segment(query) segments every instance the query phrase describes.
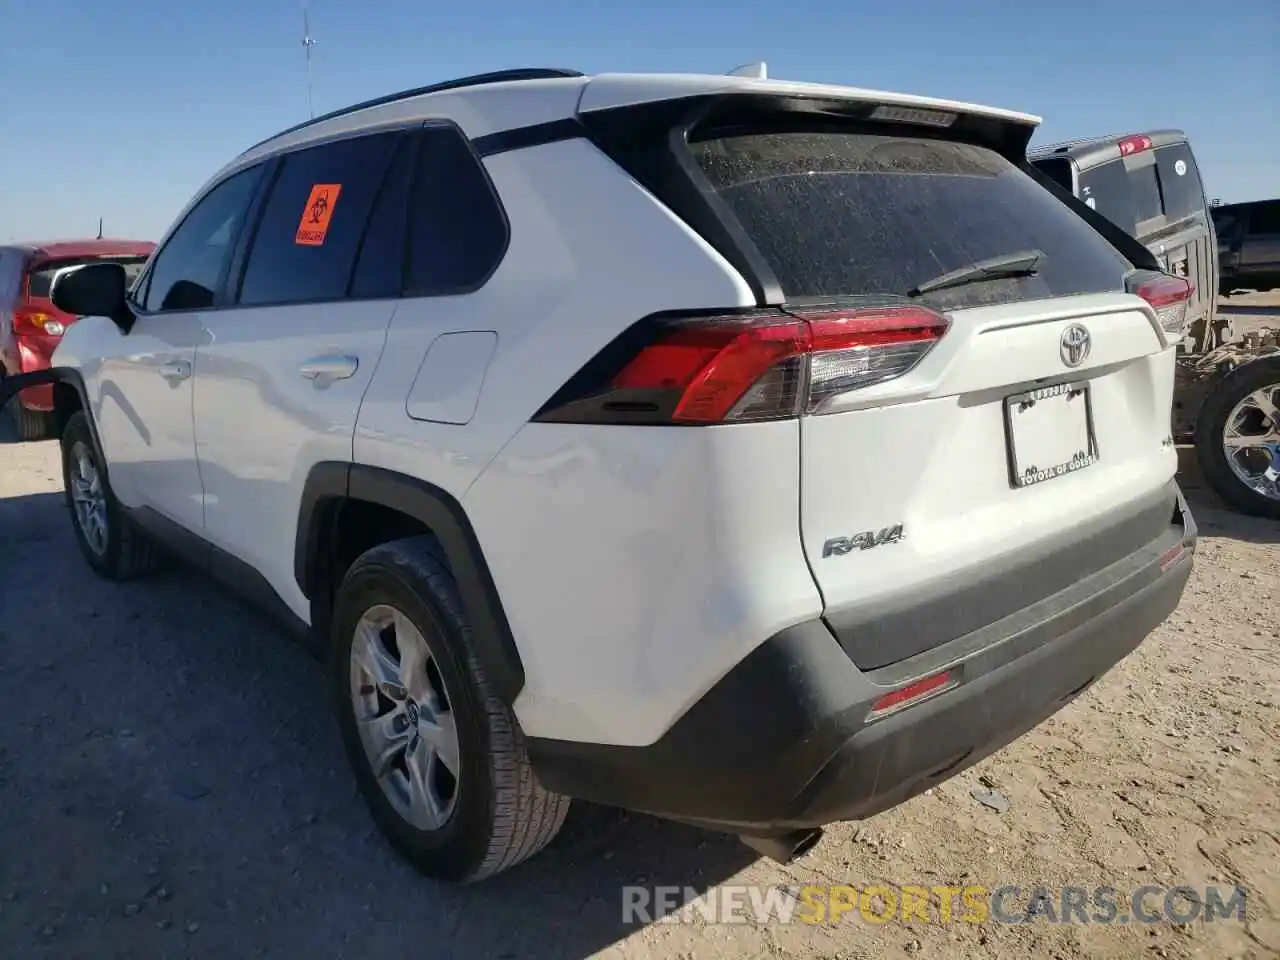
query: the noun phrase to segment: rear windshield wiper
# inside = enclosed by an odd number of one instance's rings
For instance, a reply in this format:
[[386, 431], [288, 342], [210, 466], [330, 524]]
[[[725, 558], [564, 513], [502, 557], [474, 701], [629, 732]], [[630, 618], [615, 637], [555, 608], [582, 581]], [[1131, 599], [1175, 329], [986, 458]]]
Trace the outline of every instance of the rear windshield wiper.
[[1014, 278], [1035, 275], [1045, 255], [1040, 249], [1020, 251], [980, 261], [948, 272], [920, 284], [908, 292], [908, 296], [915, 297], [937, 290], [994, 279]]

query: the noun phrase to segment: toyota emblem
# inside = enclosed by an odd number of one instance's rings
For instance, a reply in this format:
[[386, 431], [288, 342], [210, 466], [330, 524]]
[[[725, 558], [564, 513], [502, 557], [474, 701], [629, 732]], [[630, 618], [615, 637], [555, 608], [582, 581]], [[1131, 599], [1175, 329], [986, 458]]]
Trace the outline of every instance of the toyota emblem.
[[1060, 342], [1060, 351], [1061, 359], [1067, 367], [1075, 367], [1082, 363], [1089, 354], [1091, 346], [1091, 337], [1087, 329], [1079, 324], [1070, 324], [1062, 334]]

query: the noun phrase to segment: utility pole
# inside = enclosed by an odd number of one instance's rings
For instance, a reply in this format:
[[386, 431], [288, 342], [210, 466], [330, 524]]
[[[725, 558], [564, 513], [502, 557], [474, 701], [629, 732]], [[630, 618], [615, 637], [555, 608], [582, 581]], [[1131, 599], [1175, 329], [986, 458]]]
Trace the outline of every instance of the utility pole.
[[314, 119], [314, 112], [312, 102], [312, 61], [311, 50], [316, 41], [312, 38], [309, 23], [309, 13], [305, 2], [303, 8], [304, 34], [302, 41], [305, 53], [307, 76], [307, 102], [309, 119]]
[[99, 219], [99, 224], [98, 228], [97, 239], [103, 239], [103, 219], [101, 216]]

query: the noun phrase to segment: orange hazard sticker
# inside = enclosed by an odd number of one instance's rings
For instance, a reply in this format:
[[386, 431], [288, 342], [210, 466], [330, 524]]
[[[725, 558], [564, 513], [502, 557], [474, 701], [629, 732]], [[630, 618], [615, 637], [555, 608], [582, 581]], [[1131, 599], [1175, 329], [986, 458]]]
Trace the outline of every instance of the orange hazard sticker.
[[337, 201], [342, 188], [341, 184], [316, 184], [312, 188], [295, 236], [295, 244], [300, 245], [319, 246], [324, 244], [325, 240]]

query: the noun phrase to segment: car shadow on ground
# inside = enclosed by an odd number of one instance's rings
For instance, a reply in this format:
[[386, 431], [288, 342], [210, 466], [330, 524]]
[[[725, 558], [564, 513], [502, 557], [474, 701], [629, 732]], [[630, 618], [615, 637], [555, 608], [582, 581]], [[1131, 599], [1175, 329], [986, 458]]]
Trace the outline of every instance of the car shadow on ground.
[[[605, 949], [643, 924], [623, 919], [624, 886], [672, 886], [696, 895], [735, 876], [756, 857], [732, 838], [584, 804], [576, 804], [559, 839], [535, 859], [481, 885], [458, 889], [421, 878], [394, 856], [373, 826], [348, 773], [331, 717], [324, 671], [305, 649], [200, 576], [178, 567], [137, 583], [113, 584], [92, 576], [78, 552], [60, 492], [0, 498], [0, 812], [0, 956], [268, 956], [585, 957]], [[1280, 542], [1280, 524], [1233, 514], [1216, 501], [1185, 454], [1182, 481], [1204, 533], [1267, 543]]]
[[559, 839], [535, 859], [481, 884], [458, 889], [422, 878], [395, 857], [373, 826], [347, 771], [331, 716], [324, 672], [305, 648], [194, 572], [175, 567], [140, 582], [113, 585], [92, 575], [78, 553], [60, 493], [0, 498], [0, 842], [0, 956], [273, 956], [586, 957], [603, 950], [644, 923], [624, 921], [622, 887], [668, 885], [700, 893], [730, 878], [757, 858], [735, 839], [586, 804], [576, 804]]

